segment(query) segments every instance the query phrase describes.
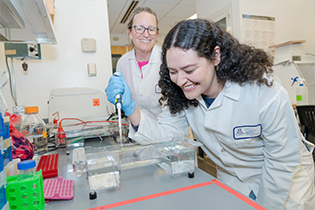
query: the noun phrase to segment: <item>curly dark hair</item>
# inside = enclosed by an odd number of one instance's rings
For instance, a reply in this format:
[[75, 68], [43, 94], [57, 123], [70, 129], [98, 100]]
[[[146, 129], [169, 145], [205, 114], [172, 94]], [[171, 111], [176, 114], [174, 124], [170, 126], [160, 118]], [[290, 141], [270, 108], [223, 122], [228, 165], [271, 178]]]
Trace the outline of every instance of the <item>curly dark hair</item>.
[[273, 60], [264, 50], [255, 48], [246, 44], [242, 44], [228, 32], [225, 31], [214, 23], [204, 19], [191, 19], [182, 21], [175, 25], [169, 32], [165, 38], [162, 47], [162, 62], [159, 74], [160, 76], [159, 85], [161, 89], [162, 96], [159, 100], [160, 104], [166, 101], [166, 105], [168, 105], [172, 114], [174, 114], [188, 108], [190, 106], [197, 106], [198, 102], [196, 99], [190, 100], [186, 98], [181, 88], [171, 81], [168, 66], [167, 68], [166, 56], [167, 50], [173, 47], [178, 47], [185, 50], [192, 49], [196, 51], [198, 56], [206, 58], [210, 61], [214, 60], [215, 53], [214, 48], [219, 45], [221, 60], [219, 64], [219, 68], [216, 73], [219, 83], [223, 84], [227, 81], [235, 82], [241, 85], [255, 82], [259, 85], [264, 84], [268, 86], [272, 86], [272, 82], [268, 82], [264, 74], [271, 75], [273, 72], [272, 68], [273, 64]]

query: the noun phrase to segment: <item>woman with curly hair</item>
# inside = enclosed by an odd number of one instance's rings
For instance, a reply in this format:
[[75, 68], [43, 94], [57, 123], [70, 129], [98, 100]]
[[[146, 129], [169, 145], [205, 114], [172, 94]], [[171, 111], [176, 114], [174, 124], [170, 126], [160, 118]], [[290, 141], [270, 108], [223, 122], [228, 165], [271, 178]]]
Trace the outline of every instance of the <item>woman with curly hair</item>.
[[312, 209], [315, 205], [314, 178], [314, 165], [311, 152], [315, 146], [304, 138], [300, 131], [294, 112], [286, 91], [272, 73], [272, 59], [262, 50], [247, 45], [241, 44], [235, 38], [212, 22], [201, 19], [194, 19], [180, 22], [170, 30], [164, 41], [162, 48], [162, 60], [159, 84], [162, 95], [160, 102], [164, 110], [159, 114], [157, 122], [151, 121], [147, 114], [135, 106], [128, 86], [122, 77], [112, 76], [106, 91], [109, 102], [113, 103], [116, 93], [122, 93], [123, 107], [132, 107], [133, 113], [128, 117], [134, 127], [134, 131], [129, 133], [131, 138], [143, 144], [149, 139], [155, 141], [159, 139], [170, 139], [186, 135], [189, 124], [196, 139], [203, 144], [202, 148], [205, 152], [216, 165], [218, 179], [242, 193], [268, 209]]

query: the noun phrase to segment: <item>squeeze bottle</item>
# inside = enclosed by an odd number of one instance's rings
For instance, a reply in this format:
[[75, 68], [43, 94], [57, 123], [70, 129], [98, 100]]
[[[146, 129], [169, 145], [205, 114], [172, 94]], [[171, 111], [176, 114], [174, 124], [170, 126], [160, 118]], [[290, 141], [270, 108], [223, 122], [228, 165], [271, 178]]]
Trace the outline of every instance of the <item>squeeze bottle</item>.
[[308, 105], [308, 89], [305, 85], [305, 79], [299, 78], [298, 77], [298, 81], [299, 85], [297, 86], [296, 93], [296, 99], [297, 105]]

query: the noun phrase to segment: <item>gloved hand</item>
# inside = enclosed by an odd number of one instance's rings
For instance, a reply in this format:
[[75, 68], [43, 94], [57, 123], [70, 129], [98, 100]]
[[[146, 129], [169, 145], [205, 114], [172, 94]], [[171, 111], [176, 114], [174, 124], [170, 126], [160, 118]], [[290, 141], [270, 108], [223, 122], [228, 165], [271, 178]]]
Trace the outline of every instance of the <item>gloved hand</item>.
[[111, 76], [110, 80], [109, 80], [107, 88], [105, 90], [107, 97], [108, 101], [113, 104], [115, 104], [115, 98], [117, 94], [121, 94], [122, 96], [122, 108], [125, 113], [126, 116], [130, 116], [133, 113], [135, 109], [135, 103], [132, 97], [132, 95], [129, 87], [122, 75], [121, 72], [117, 71], [119, 72], [114, 74], [116, 75]]

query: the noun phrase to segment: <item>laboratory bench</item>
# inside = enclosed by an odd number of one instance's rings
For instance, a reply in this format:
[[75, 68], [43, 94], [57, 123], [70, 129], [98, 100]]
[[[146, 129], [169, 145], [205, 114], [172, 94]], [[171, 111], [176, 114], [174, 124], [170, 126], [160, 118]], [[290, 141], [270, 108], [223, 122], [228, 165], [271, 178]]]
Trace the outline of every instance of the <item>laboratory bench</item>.
[[[244, 210], [257, 209], [265, 209], [253, 201], [220, 182], [214, 177], [200, 169], [196, 168], [194, 174], [194, 178], [188, 178], [188, 173], [179, 174], [172, 176], [168, 175], [165, 171], [156, 164], [132, 169], [122, 170], [120, 176], [120, 187], [108, 189], [98, 190], [96, 199], [90, 199], [88, 183], [86, 173], [83, 173], [81, 177], [77, 177], [73, 171], [72, 160], [72, 151], [70, 151], [70, 155], [66, 155], [66, 148], [59, 148], [47, 154], [59, 154], [58, 165], [58, 176], [63, 178], [63, 180], [74, 180], [74, 197], [70, 200], [52, 200], [45, 204], [45, 210], [55, 210], [90, 209], [96, 210], [107, 209], [165, 209], [240, 209]], [[94, 142], [86, 142], [86, 145], [103, 146], [108, 143], [102, 141]]]

